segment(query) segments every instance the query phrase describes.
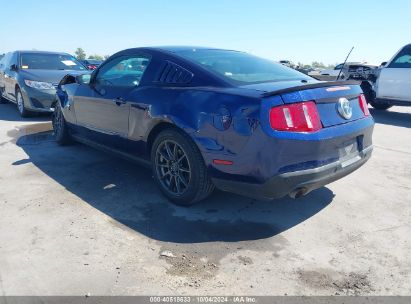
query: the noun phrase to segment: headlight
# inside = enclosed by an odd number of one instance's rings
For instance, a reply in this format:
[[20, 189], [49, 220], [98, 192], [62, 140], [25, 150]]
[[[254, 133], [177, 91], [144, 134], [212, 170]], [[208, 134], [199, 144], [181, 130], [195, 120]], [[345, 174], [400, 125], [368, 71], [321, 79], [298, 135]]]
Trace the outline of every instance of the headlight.
[[55, 87], [51, 84], [53, 83], [43, 82], [33, 81], [29, 80], [25, 80], [25, 84], [30, 87], [41, 90], [46, 90], [55, 89]]

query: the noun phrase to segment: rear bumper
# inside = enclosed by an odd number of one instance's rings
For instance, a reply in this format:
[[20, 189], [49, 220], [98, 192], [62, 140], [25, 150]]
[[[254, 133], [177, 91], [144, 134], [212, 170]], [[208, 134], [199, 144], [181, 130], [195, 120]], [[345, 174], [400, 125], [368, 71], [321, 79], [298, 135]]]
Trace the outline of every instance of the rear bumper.
[[[339, 160], [326, 165], [310, 169], [283, 173], [275, 176], [271, 178], [263, 184], [248, 183], [217, 178], [213, 178], [214, 185], [221, 190], [230, 192], [257, 199], [270, 200], [283, 197], [287, 195], [295, 196], [304, 195], [312, 191], [339, 179], [351, 173], [363, 165], [370, 157], [372, 153], [373, 147], [369, 146], [358, 153], [357, 157], [350, 160]], [[350, 162], [355, 160], [355, 162]]]

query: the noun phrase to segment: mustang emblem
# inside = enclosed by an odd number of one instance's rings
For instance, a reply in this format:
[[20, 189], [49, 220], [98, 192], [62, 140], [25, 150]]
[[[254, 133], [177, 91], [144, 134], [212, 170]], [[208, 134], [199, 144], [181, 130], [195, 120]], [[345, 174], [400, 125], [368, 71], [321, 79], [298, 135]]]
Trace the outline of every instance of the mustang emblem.
[[337, 106], [338, 113], [345, 119], [349, 120], [352, 116], [352, 107], [348, 99], [344, 98], [340, 98], [338, 101]]

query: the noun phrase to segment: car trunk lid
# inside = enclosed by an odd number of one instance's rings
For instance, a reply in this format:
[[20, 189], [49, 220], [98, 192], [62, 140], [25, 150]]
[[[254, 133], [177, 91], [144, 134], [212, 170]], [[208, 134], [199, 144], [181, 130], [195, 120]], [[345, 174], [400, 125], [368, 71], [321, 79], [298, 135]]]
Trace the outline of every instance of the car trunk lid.
[[[269, 89], [269, 83], [262, 86], [259, 84], [253, 88], [263, 90], [263, 98], [269, 98], [275, 96], [279, 96], [284, 104], [291, 104], [295, 103], [313, 101], [317, 106], [321, 122], [324, 128], [346, 123], [352, 121], [365, 117], [360, 105], [359, 97], [362, 92], [361, 88], [358, 82], [349, 81], [331, 82], [310, 82], [303, 85], [300, 80], [299, 85], [289, 83], [288, 87], [284, 84], [272, 86], [272, 90]], [[351, 109], [351, 116], [345, 115], [341, 104], [347, 104], [347, 100]]]

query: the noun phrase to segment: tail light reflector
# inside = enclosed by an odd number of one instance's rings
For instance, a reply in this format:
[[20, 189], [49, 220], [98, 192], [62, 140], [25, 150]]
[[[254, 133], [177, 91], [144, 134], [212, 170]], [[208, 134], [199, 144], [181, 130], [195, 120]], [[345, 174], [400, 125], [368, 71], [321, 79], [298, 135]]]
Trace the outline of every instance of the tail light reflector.
[[361, 94], [359, 97], [359, 104], [361, 109], [365, 116], [369, 116], [370, 114], [367, 101], [364, 94]]
[[217, 165], [232, 165], [233, 163], [233, 161], [225, 160], [217, 159], [213, 159], [213, 163]]
[[315, 103], [311, 101], [307, 102], [304, 102], [287, 105], [280, 106], [271, 108], [269, 115], [270, 123], [271, 127], [275, 130], [280, 131], [307, 132], [314, 132], [320, 130], [322, 127], [321, 122], [317, 108]]

